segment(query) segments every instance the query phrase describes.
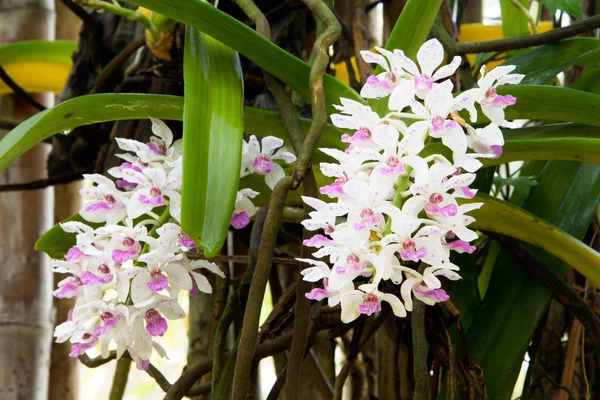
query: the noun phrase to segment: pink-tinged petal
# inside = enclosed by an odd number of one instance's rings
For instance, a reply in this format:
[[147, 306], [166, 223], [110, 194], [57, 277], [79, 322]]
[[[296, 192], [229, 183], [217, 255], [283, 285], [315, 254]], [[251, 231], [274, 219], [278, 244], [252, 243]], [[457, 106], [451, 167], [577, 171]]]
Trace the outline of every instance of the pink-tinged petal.
[[71, 247], [68, 251], [64, 258], [68, 261], [76, 261], [83, 257], [87, 257], [86, 256], [80, 249], [76, 247]]
[[365, 127], [362, 127], [357, 130], [353, 136], [346, 134], [342, 135], [341, 141], [345, 143], [359, 144], [370, 143], [371, 141], [371, 134], [370, 130]]
[[71, 352], [69, 353], [69, 357], [75, 358], [79, 356], [84, 354], [86, 350], [95, 346], [98, 341], [97, 337], [92, 338], [89, 342], [81, 343], [77, 343], [73, 344], [71, 348]]
[[81, 283], [86, 286], [89, 286], [97, 284], [104, 284], [112, 282], [113, 278], [113, 274], [107, 274], [99, 276], [94, 274], [89, 271], [83, 271], [81, 278]]
[[146, 329], [151, 336], [163, 336], [166, 331], [167, 331], [168, 327], [167, 321], [162, 317], [158, 311], [151, 309], [146, 312], [146, 318], [145, 316], [146, 324]]
[[365, 84], [373, 88], [377, 88], [389, 93], [391, 93], [393, 89], [393, 88], [387, 80], [381, 79], [374, 75], [370, 75], [367, 80]]
[[58, 284], [59, 288], [53, 292], [53, 295], [58, 298], [71, 298], [75, 296], [78, 296], [83, 293], [82, 287], [82, 283], [79, 278], [75, 277], [69, 277], [62, 281]]
[[112, 329], [120, 321], [121, 317], [120, 315], [114, 315], [109, 312], [105, 312], [101, 314], [102, 324], [94, 328], [94, 336], [98, 337], [104, 334]]
[[410, 261], [417, 262], [423, 258], [427, 255], [427, 251], [425, 247], [423, 246], [417, 250], [413, 249], [403, 249], [399, 251], [402, 260], [405, 261]]
[[137, 188], [138, 184], [136, 183], [132, 183], [122, 179], [117, 179], [115, 182], [116, 186], [123, 189], [130, 190]]
[[132, 169], [136, 171], [141, 173], [143, 171], [137, 166], [135, 166], [128, 162], [124, 162], [118, 167], [119, 171], [122, 171], [126, 169]]
[[165, 202], [164, 198], [160, 195], [159, 195], [148, 197], [142, 194], [140, 194], [138, 198], [139, 202], [145, 205], [157, 206], [161, 206], [165, 204]]
[[487, 105], [495, 107], [499, 107], [504, 108], [508, 106], [514, 105], [517, 101], [517, 99], [511, 95], [506, 95], [502, 96], [498, 95], [499, 96], [495, 96], [491, 102], [487, 104]]
[[443, 207], [440, 207], [434, 204], [428, 202], [424, 208], [428, 215], [434, 215], [438, 214], [444, 217], [450, 217], [456, 215], [458, 212], [458, 208], [456, 204], [452, 203], [447, 205]]
[[416, 94], [419, 98], [424, 99], [428, 93], [432, 88], [434, 83], [434, 79], [430, 75], [426, 74], [421, 74], [414, 77], [414, 81], [415, 91]]
[[503, 151], [502, 146], [497, 145], [494, 145], [490, 146], [490, 149], [495, 156], [495, 158], [499, 158], [502, 155]]
[[474, 252], [477, 248], [475, 246], [471, 245], [467, 242], [462, 240], [455, 240], [455, 241], [447, 243], [448, 242], [442, 242], [442, 245], [447, 248], [451, 250], [453, 250], [459, 253], [466, 253], [470, 254]]
[[372, 294], [368, 294], [364, 296], [362, 303], [358, 305], [358, 309], [361, 314], [372, 315], [373, 313], [381, 311], [381, 303], [380, 299], [376, 296]]
[[305, 298], [318, 301], [324, 300], [322, 299], [326, 298], [330, 297], [330, 293], [324, 289], [320, 288], [315, 288], [310, 291], [310, 292], [305, 294]]
[[243, 211], [242, 212], [233, 214], [231, 220], [231, 225], [236, 229], [241, 229], [247, 226], [250, 222], [250, 218], [247, 213], [248, 212]]
[[460, 187], [459, 189], [465, 197], [465, 198], [469, 198], [469, 199], [474, 197], [476, 193], [473, 191], [467, 186], [463, 187]]
[[252, 165], [253, 168], [256, 173], [261, 175], [265, 175], [271, 172], [271, 171], [275, 165], [275, 163], [271, 161], [268, 155], [262, 154], [256, 157]]
[[330, 245], [334, 241], [321, 234], [317, 234], [311, 238], [303, 241], [303, 245], [309, 247], [313, 247], [320, 248], [327, 245]]
[[191, 237], [184, 233], [181, 233], [178, 241], [179, 245], [183, 247], [188, 249], [192, 249], [196, 247], [194, 240]]
[[97, 201], [89, 204], [84, 207], [85, 211], [90, 212], [101, 212], [106, 211], [111, 209], [111, 207], [106, 203], [102, 201]]
[[125, 249], [127, 250], [114, 249], [112, 253], [112, 257], [113, 261], [119, 264], [122, 264], [139, 253], [140, 252], [133, 249]]
[[404, 165], [399, 161], [397, 157], [394, 156], [387, 159], [386, 162], [386, 166], [380, 168], [381, 174], [388, 176], [392, 176], [402, 174], [406, 172]]
[[417, 294], [423, 297], [429, 298], [435, 302], [442, 302], [447, 300], [451, 297], [442, 289], [426, 290], [428, 288], [424, 288], [419, 285], [413, 287], [413, 291]]
[[190, 277], [191, 277], [193, 281], [193, 284], [192, 288], [189, 293], [190, 293], [191, 296], [197, 296], [199, 293], [199, 291], [196, 283], [195, 282], [194, 278], [190, 273]]
[[345, 194], [343, 187], [340, 183], [336, 182], [335, 182], [330, 185], [327, 185], [320, 188], [320, 193], [326, 195], [331, 198], [336, 198], [340, 196], [341, 195]]
[[140, 359], [136, 360], [136, 368], [139, 370], [144, 370], [144, 372], [148, 368], [150, 363], [149, 360], [145, 360]]
[[161, 272], [161, 271], [157, 269], [153, 269], [150, 272], [151, 281], [146, 284], [149, 290], [153, 292], [157, 292], [166, 288], [167, 288], [169, 281], [168, 277]]
[[150, 141], [147, 145], [152, 153], [157, 156], [161, 155], [160, 154], [159, 150], [155, 144], [151, 142]]

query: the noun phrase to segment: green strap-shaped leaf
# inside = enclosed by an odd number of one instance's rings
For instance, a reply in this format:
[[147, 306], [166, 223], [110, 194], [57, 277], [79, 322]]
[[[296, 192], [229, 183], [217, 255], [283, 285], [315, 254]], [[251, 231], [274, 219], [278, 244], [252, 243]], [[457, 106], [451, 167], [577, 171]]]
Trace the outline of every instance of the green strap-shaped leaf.
[[240, 178], [242, 139], [244, 130], [243, 111], [243, 82], [241, 65], [237, 52], [190, 26], [187, 25], [184, 54], [183, 166], [183, 177], [181, 215], [181, 225], [183, 230], [192, 237], [209, 258], [217, 255], [225, 240], [233, 211]]
[[[98, 94], [78, 97], [64, 102], [52, 108], [34, 115], [14, 129], [0, 141], [0, 172], [7, 168], [12, 162], [30, 148], [59, 132], [67, 133], [78, 127], [102, 122], [153, 117], [170, 120], [183, 120], [183, 97], [163, 95], [133, 94]], [[559, 124], [511, 130], [504, 129], [506, 141], [502, 157], [498, 159], [482, 159], [485, 165], [495, 165], [516, 160], [575, 160], [593, 163], [600, 163], [600, 131], [598, 127], [575, 124]], [[244, 107], [244, 132], [262, 136], [271, 135], [287, 139], [278, 114], [250, 107]], [[338, 140], [343, 131], [331, 125], [327, 125], [319, 143], [319, 147], [339, 148], [342, 143]], [[427, 146], [424, 154], [443, 153], [448, 150], [440, 144], [434, 143]], [[310, 124], [310, 120], [302, 118], [301, 123], [306, 130]], [[314, 161], [324, 160], [322, 153], [316, 152]]]
[[468, 213], [476, 219], [472, 227], [510, 236], [542, 248], [576, 269], [596, 285], [600, 284], [600, 254], [577, 239], [548, 222], [524, 210], [514, 206], [507, 202], [484, 195], [480, 195], [466, 202], [476, 202], [484, 200], [485, 204], [479, 209]]
[[[252, 28], [215, 8], [209, 3], [198, 0], [128, 0], [127, 2], [150, 9], [158, 13], [191, 26], [211, 36], [226, 45], [242, 54], [284, 82], [298, 92], [306, 99], [310, 99], [309, 84], [308, 80], [310, 68], [307, 64], [260, 35]], [[362, 98], [352, 89], [331, 75], [326, 74], [324, 78], [325, 95], [329, 113], [335, 112], [331, 104], [339, 104], [341, 96], [363, 102]]]
[[404, 7], [395, 25], [385, 46], [387, 50], [401, 49], [410, 59], [415, 59], [417, 52], [422, 44], [426, 41], [441, 6], [442, 0], [409, 0]]
[[[0, 142], [0, 172], [4, 170], [22, 154], [37, 144], [59, 132], [66, 134], [78, 127], [102, 122], [135, 119], [144, 119], [151, 117], [168, 120], [183, 120], [183, 97], [178, 96], [139, 94], [97, 94], [84, 96], [68, 100], [31, 117], [7, 134]], [[245, 132], [262, 136], [271, 135], [287, 139], [278, 113], [245, 106], [244, 113]], [[340, 145], [339, 138], [343, 132], [332, 125], [327, 125], [319, 143], [319, 147], [330, 147], [334, 148]], [[310, 120], [302, 118], [300, 122], [306, 131], [310, 124]], [[315, 161], [323, 156], [318, 152], [315, 156]]]
[[564, 71], [570, 67], [576, 65], [582, 65], [588, 63], [597, 61], [600, 57], [600, 39], [594, 38], [571, 38], [555, 43], [542, 46], [529, 50], [523, 54], [506, 60], [502, 65], [516, 65], [514, 72], [526, 75], [521, 83], [528, 85], [536, 85], [545, 84], [559, 73]]
[[563, 87], [547, 86], [528, 86], [518, 85], [498, 87], [498, 94], [510, 94], [517, 98], [517, 103], [506, 109], [506, 116], [507, 120], [522, 119], [541, 120], [563, 122], [572, 122], [596, 126], [600, 126], [600, 95]]
[[0, 65], [11, 64], [9, 63], [34, 61], [39, 62], [51, 62], [67, 64], [72, 64], [72, 54], [77, 50], [77, 42], [69, 41], [23, 41], [0, 46]]
[[[502, 250], [497, 260], [482, 304], [468, 332], [467, 341], [474, 362], [483, 368], [490, 400], [498, 400], [510, 398], [526, 351], [535, 330], [546, 313], [552, 295], [545, 285], [529, 274], [524, 266]], [[547, 163], [539, 175], [539, 185], [534, 188], [524, 205], [525, 209], [535, 212], [538, 216], [528, 215], [536, 222], [546, 219], [578, 239], [583, 238], [600, 199], [600, 166], [573, 162], [552, 161]], [[547, 252], [536, 249], [546, 264], [563, 277], [570, 267]], [[579, 270], [597, 268], [599, 264], [585, 257], [580, 258], [574, 257], [573, 267]], [[553, 241], [554, 232], [545, 230], [544, 224], [540, 224], [539, 240], [548, 240], [547, 246], [564, 246], [564, 243]], [[520, 219], [514, 221], [516, 230], [524, 225]]]

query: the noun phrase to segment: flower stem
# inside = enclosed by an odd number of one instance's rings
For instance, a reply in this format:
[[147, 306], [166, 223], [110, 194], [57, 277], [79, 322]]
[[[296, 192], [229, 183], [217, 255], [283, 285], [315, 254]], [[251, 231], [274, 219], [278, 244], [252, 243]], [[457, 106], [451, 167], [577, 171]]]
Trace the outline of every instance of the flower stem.
[[83, 6], [104, 10], [131, 20], [138, 21], [143, 24], [156, 40], [160, 39], [161, 33], [158, 28], [151, 20], [141, 13], [120, 6], [120, 5], [100, 0], [78, 0], [77, 3]]
[[111, 391], [109, 396], [109, 400], [120, 400], [123, 398], [126, 387], [130, 367], [131, 363], [131, 359], [124, 357], [122, 357], [117, 363], [112, 386]]
[[[404, 197], [402, 195], [406, 190], [408, 186], [410, 174], [413, 168], [406, 166], [406, 170], [405, 174], [400, 175], [397, 181], [396, 186], [394, 197], [392, 204], [396, 207], [401, 208], [404, 201]], [[388, 218], [384, 231], [384, 236], [391, 233], [391, 229], [392, 219]]]
[[[427, 363], [428, 345], [426, 338], [425, 320], [426, 304], [417, 299], [414, 303], [411, 322], [412, 328], [413, 352], [413, 368], [415, 383], [415, 389], [413, 397], [414, 400], [428, 400], [430, 397], [430, 381], [429, 368]], [[418, 272], [422, 275], [427, 265], [421, 262]]]

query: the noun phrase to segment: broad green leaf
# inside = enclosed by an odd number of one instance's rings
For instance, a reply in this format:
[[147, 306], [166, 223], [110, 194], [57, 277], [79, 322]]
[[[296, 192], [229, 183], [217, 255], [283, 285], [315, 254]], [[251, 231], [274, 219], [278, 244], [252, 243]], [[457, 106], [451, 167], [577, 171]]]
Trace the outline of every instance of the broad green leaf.
[[83, 219], [80, 214], [76, 214], [62, 221], [44, 233], [36, 242], [34, 248], [38, 251], [44, 252], [53, 259], [62, 259], [71, 247], [75, 246], [76, 242], [76, 234], [66, 232], [61, 228], [60, 224], [67, 222], [79, 222], [84, 223], [96, 229], [104, 224], [98, 223], [91, 223]]
[[[600, 254], [551, 223], [511, 204], [486, 195], [481, 195], [462, 203], [485, 201], [484, 205], [480, 209], [472, 211], [468, 214], [477, 219], [472, 225], [473, 228], [507, 235], [537, 246], [552, 254], [577, 270], [596, 285], [600, 284]], [[600, 180], [596, 178], [587, 185], [597, 185], [600, 190]], [[554, 184], [566, 186], [564, 181], [558, 181]]]
[[0, 46], [0, 65], [4, 65], [12, 63], [23, 62], [45, 62], [60, 63], [70, 65], [72, 64], [72, 55], [77, 49], [77, 42], [71, 41], [35, 41], [23, 41]]
[[528, 85], [537, 85], [544, 84], [561, 72], [575, 65], [581, 65], [595, 62], [600, 59], [600, 39], [594, 38], [573, 38], [531, 49], [518, 56], [511, 58], [501, 65], [516, 65], [514, 72], [526, 75], [521, 83]]
[[[57, 133], [67, 134], [72, 130], [78, 127], [102, 122], [135, 119], [144, 119], [151, 117], [168, 120], [183, 120], [183, 97], [176, 96], [148, 94], [97, 94], [74, 98], [66, 101], [31, 117], [7, 134], [0, 142], [0, 172], [7, 168], [11, 163], [30, 148]], [[287, 138], [278, 113], [272, 112], [250, 107], [244, 107], [244, 128], [245, 132], [262, 136], [272, 135], [283, 138]], [[335, 148], [341, 146], [339, 138], [343, 132], [332, 125], [327, 125], [319, 143], [319, 147], [330, 147]], [[310, 120], [301, 118], [301, 124], [306, 131], [310, 124]], [[319, 151], [315, 156], [315, 161], [322, 156]]]
[[517, 98], [517, 103], [506, 109], [506, 116], [507, 120], [526, 119], [581, 123], [589, 125], [600, 126], [600, 114], [598, 110], [600, 106], [600, 95], [563, 87], [545, 86], [506, 86], [497, 88], [499, 94], [510, 94]]
[[580, 0], [542, 0], [542, 2], [548, 9], [553, 16], [558, 9], [574, 16], [581, 21], [582, 17], [582, 13]]
[[[490, 400], [501, 400], [510, 398], [525, 352], [535, 329], [543, 317], [552, 296], [545, 286], [526, 272], [526, 268], [502, 251], [494, 268], [488, 289], [480, 309], [471, 326], [467, 338], [473, 361], [483, 368]], [[550, 161], [539, 175], [539, 185], [533, 188], [530, 196], [523, 208], [537, 214], [537, 216], [523, 212], [523, 216], [512, 222], [515, 231], [530, 223], [538, 225], [537, 236], [555, 256], [558, 251], [547, 247], [563, 246], [567, 243], [556, 241], [556, 228], [549, 228], [542, 219], [546, 219], [578, 239], [582, 239], [593, 215], [600, 196], [600, 166], [569, 162]], [[591, 259], [574, 257], [570, 265], [587, 275], [599, 269], [598, 262]], [[535, 250], [557, 273], [564, 275], [569, 268], [564, 262], [539, 249]], [[507, 225], [504, 219], [490, 220], [485, 225]], [[588, 247], [580, 242], [572, 248], [584, 251]]]
[[[306, 99], [310, 99], [309, 84], [308, 80], [310, 69], [309, 65], [279, 47], [259, 34], [252, 28], [215, 8], [211, 4], [198, 0], [128, 0], [127, 2], [146, 8], [195, 28], [211, 36], [217, 40], [242, 54], [275, 76], [298, 92]], [[331, 75], [325, 74], [324, 81], [326, 103], [329, 114], [334, 112], [332, 104], [340, 104], [340, 97], [348, 98], [363, 102], [362, 98], [352, 89]]]
[[244, 129], [243, 112], [243, 82], [241, 65], [237, 52], [192, 27], [187, 25], [184, 54], [183, 174], [181, 214], [181, 225], [183, 230], [192, 237], [209, 258], [217, 255], [225, 241], [234, 207], [240, 177], [242, 142]]
[[[410, 59], [415, 59], [417, 52], [422, 44], [426, 41], [441, 6], [442, 0], [409, 0], [404, 7], [395, 25], [385, 46], [387, 50], [401, 49]], [[379, 72], [382, 71], [378, 68]]]

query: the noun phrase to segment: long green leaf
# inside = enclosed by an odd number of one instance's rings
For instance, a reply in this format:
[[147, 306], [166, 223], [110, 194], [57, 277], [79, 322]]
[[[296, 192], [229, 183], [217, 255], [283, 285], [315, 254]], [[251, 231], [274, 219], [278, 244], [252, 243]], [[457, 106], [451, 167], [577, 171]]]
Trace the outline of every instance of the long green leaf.
[[572, 66], [596, 62], [600, 57], [600, 39], [594, 38], [571, 38], [555, 43], [542, 46], [529, 50], [523, 54], [509, 59], [502, 64], [505, 65], [516, 65], [515, 73], [525, 74], [525, 77], [521, 83], [527, 85], [536, 85], [545, 84], [559, 73], [564, 71]]
[[[484, 206], [469, 213], [477, 219], [472, 226], [481, 230], [485, 230], [510, 236], [542, 248], [576, 269], [596, 285], [600, 285], [600, 254], [562, 230], [541, 218], [508, 203], [488, 196], [480, 195], [467, 202], [485, 201]], [[557, 184], [564, 184], [564, 181]], [[595, 181], [597, 185], [600, 181]]]
[[[168, 120], [183, 120], [183, 97], [166, 95], [132, 94], [98, 94], [78, 97], [61, 103], [54, 107], [32, 116], [10, 132], [0, 142], [0, 173], [21, 155], [35, 145], [59, 132], [66, 134], [78, 127], [102, 122], [135, 119], [144, 119], [150, 117]], [[262, 136], [270, 135], [287, 138], [278, 113], [272, 112], [250, 107], [244, 107], [245, 132]], [[340, 147], [339, 138], [343, 132], [337, 128], [327, 124], [318, 147]], [[306, 131], [311, 123], [309, 119], [300, 119], [303, 127]], [[322, 156], [317, 152], [315, 160]]]
[[[480, 309], [473, 322], [467, 338], [473, 361], [483, 368], [490, 400], [502, 400], [510, 398], [524, 355], [533, 334], [546, 311], [552, 295], [544, 285], [526, 272], [526, 268], [502, 251], [495, 265], [487, 292]], [[539, 185], [533, 189], [523, 208], [537, 213], [538, 216], [529, 215], [529, 219], [536, 224], [544, 218], [579, 239], [583, 238], [600, 198], [600, 167], [596, 165], [553, 161], [548, 163], [539, 176]], [[547, 253], [537, 249], [543, 260], [559, 274], [564, 275], [569, 266]], [[555, 231], [547, 230], [541, 222], [539, 228], [539, 240], [547, 241], [547, 246], [562, 246], [565, 244], [554, 240]], [[598, 268], [598, 263], [585, 257], [575, 258], [570, 265], [580, 270]], [[517, 227], [521, 227], [523, 219], [513, 221]], [[579, 248], [583, 249], [586, 245], [580, 244]], [[506, 225], [501, 219], [499, 224]], [[497, 221], [490, 220], [489, 225]]]
[[410, 58], [414, 59], [421, 45], [426, 41], [441, 6], [442, 0], [409, 0], [404, 7], [395, 25], [385, 46], [387, 50], [401, 49]]
[[507, 120], [524, 119], [569, 122], [600, 126], [600, 95], [563, 87], [545, 86], [506, 86], [498, 88], [498, 93], [505, 94], [511, 94], [517, 98], [517, 103], [506, 109], [506, 116]]
[[[226, 45], [242, 54], [284, 82], [302, 95], [307, 100], [310, 95], [308, 82], [310, 66], [266, 39], [248, 26], [201, 0], [128, 0], [127, 2], [150, 9], [158, 13], [191, 26], [211, 36]], [[363, 101], [354, 90], [331, 75], [325, 74], [324, 81], [326, 104], [330, 113], [334, 112], [331, 104], [339, 104], [341, 97], [349, 98], [359, 101]]]
[[181, 218], [182, 229], [193, 238], [208, 257], [213, 257], [220, 251], [225, 241], [233, 211], [240, 178], [242, 139], [244, 130], [243, 111], [243, 82], [241, 64], [237, 53], [211, 37], [198, 31], [194, 27], [187, 26], [184, 54], [184, 94], [183, 147], [183, 176]]
[[36, 61], [37, 62], [53, 62], [67, 64], [72, 64], [72, 55], [77, 49], [77, 42], [69, 41], [23, 41], [0, 46], [0, 65], [18, 62]]

